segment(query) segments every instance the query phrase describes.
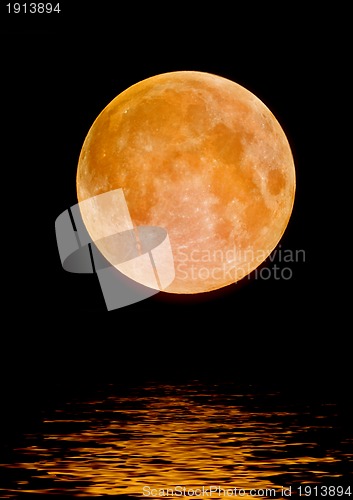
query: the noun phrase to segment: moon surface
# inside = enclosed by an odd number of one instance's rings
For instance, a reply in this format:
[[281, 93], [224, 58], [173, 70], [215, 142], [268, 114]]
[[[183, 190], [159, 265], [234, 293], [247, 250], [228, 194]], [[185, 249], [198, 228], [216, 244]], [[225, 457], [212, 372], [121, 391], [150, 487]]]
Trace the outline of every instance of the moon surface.
[[[179, 71], [154, 76], [133, 85], [110, 102], [95, 120], [85, 139], [78, 162], [77, 179], [78, 202], [122, 187], [134, 226], [158, 226], [167, 230], [174, 260], [175, 278], [165, 291], [182, 294], [198, 293], [218, 289], [240, 280], [261, 264], [277, 245], [287, 226], [292, 211], [295, 194], [295, 169], [291, 150], [285, 134], [275, 117], [262, 101], [249, 91], [235, 82], [213, 74], [193, 71]], [[97, 221], [94, 213], [81, 213], [87, 229], [94, 241], [99, 239], [100, 227], [113, 218], [114, 206], [106, 206], [103, 220]], [[110, 254], [103, 246], [99, 248], [105, 257]]]

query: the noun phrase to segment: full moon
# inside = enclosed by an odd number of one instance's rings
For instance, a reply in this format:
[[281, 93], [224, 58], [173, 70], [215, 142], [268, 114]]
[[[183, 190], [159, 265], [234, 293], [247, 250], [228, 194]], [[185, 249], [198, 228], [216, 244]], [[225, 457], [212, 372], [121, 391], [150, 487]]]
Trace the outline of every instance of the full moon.
[[[196, 71], [179, 71], [157, 75], [136, 83], [113, 99], [98, 116], [87, 134], [79, 157], [77, 175], [77, 193], [79, 202], [116, 189], [122, 188], [134, 226], [157, 226], [165, 229], [169, 237], [175, 268], [175, 279], [164, 291], [172, 293], [189, 294], [211, 291], [239, 281], [259, 266], [278, 244], [288, 224], [293, 207], [295, 192], [295, 169], [291, 150], [285, 134], [275, 117], [263, 102], [248, 90], [236, 83], [220, 76]], [[95, 214], [81, 211], [83, 220], [93, 241], [99, 240], [100, 228], [104, 220], [97, 221]], [[111, 220], [115, 207], [107, 205], [103, 219]], [[100, 251], [108, 258], [109, 253], [102, 244]]]

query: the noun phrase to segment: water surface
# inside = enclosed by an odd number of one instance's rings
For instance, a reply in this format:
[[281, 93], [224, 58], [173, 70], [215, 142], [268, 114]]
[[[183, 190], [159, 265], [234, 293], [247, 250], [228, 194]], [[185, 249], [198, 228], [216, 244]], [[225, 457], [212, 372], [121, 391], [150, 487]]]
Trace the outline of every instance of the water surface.
[[7, 453], [0, 468], [0, 498], [14, 498], [19, 494], [67, 495], [71, 496], [126, 495], [144, 498], [154, 490], [154, 496], [162, 499], [164, 490], [169, 489], [169, 496], [184, 487], [189, 490], [217, 486], [225, 489], [240, 488], [246, 491], [259, 490], [262, 498], [267, 498], [266, 489], [274, 488], [278, 498], [282, 487], [291, 487], [295, 490], [298, 485], [348, 484], [352, 478], [353, 434], [343, 425], [339, 407], [333, 402], [301, 402], [284, 399], [279, 391], [258, 392], [252, 387], [239, 387], [235, 384], [227, 385], [206, 385], [200, 382], [179, 385], [172, 385], [152, 383], [117, 391], [114, 385], [103, 387], [94, 398], [84, 397], [69, 398], [42, 412], [40, 426], [33, 431], [25, 433]]

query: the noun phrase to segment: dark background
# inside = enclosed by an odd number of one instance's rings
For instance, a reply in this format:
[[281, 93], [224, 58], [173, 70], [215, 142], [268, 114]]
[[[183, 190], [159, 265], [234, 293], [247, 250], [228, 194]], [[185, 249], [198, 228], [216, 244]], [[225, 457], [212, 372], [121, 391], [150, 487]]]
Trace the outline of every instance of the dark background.
[[[9, 275], [3, 304], [5, 321], [2, 336], [3, 402], [11, 418], [18, 407], [41, 405], [61, 387], [80, 391], [98, 380], [126, 381], [155, 379], [218, 378], [277, 385], [296, 395], [330, 394], [345, 400], [351, 391], [348, 307], [341, 268], [342, 246], [336, 227], [335, 202], [340, 199], [334, 173], [338, 170], [339, 130], [334, 121], [347, 63], [342, 52], [345, 46], [340, 24], [348, 14], [321, 7], [310, 12], [293, 4], [246, 4], [219, 2], [207, 6], [202, 2], [150, 4], [112, 7], [112, 2], [74, 2], [60, 2], [63, 13], [49, 16], [7, 15], [6, 2], [1, 3], [2, 84], [4, 177], [2, 194], [12, 200], [4, 223], [10, 237], [4, 239], [7, 258], [3, 275]], [[305, 249], [306, 262], [292, 265], [292, 280], [250, 280], [200, 298], [171, 299], [162, 293], [137, 304], [107, 313], [96, 276], [64, 273], [57, 252], [54, 223], [59, 214], [77, 202], [75, 184], [77, 161], [85, 137], [96, 116], [114, 97], [134, 83], [155, 74], [179, 70], [207, 71], [234, 80], [258, 96], [274, 113], [288, 137], [296, 164], [297, 190], [293, 215], [281, 242], [282, 249]]]

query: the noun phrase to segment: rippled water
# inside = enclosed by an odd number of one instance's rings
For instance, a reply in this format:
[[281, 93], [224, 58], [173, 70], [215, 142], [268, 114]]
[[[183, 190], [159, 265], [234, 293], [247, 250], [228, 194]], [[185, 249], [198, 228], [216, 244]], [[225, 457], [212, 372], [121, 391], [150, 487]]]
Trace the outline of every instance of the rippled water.
[[[19, 493], [67, 494], [72, 496], [127, 495], [142, 497], [153, 489], [162, 490], [180, 488], [194, 489], [218, 486], [225, 489], [237, 487], [246, 490], [275, 488], [278, 493], [281, 487], [310, 484], [347, 484], [352, 477], [353, 437], [342, 425], [336, 403], [313, 404], [284, 401], [280, 393], [258, 393], [250, 388], [246, 390], [231, 386], [206, 386], [197, 382], [184, 385], [151, 385], [132, 388], [122, 394], [117, 392], [113, 386], [105, 388], [98, 400], [71, 399], [43, 413], [41, 427], [35, 432], [27, 433], [11, 452], [11, 459], [0, 467], [0, 498], [13, 498]], [[162, 498], [164, 493], [159, 491], [154, 496]], [[259, 496], [269, 497], [264, 490]]]

